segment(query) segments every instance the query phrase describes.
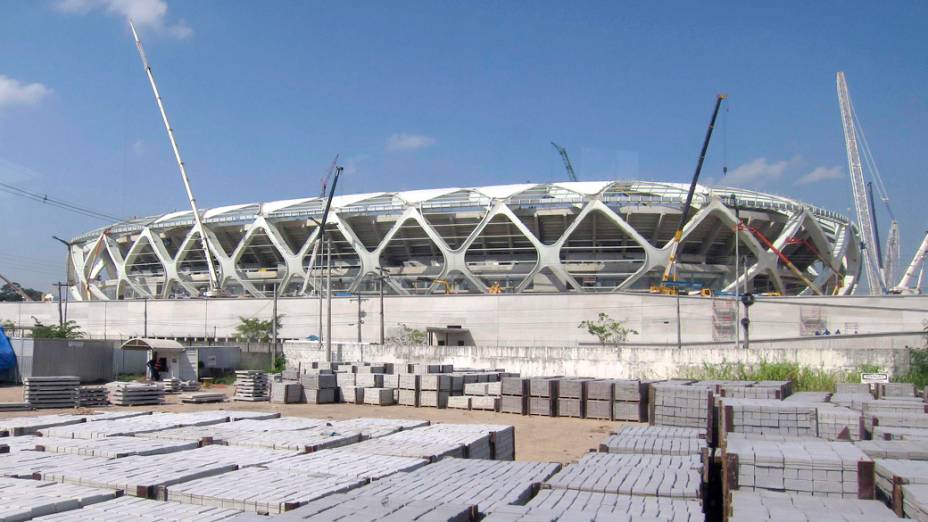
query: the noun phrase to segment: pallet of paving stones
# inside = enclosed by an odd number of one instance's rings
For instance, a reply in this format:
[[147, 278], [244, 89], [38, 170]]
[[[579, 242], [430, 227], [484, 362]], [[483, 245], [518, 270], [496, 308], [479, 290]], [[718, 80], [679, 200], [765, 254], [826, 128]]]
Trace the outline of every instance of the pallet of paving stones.
[[[241, 468], [255, 466], [294, 455], [296, 453], [260, 448], [235, 448], [223, 446], [207, 446], [202, 448], [180, 452], [163, 454], [157, 457], [133, 456], [113, 460], [94, 457], [78, 457], [93, 460], [82, 465], [45, 469], [35, 475], [42, 480], [98, 487], [121, 489], [128, 495], [163, 500], [164, 487], [205, 477], [218, 475]], [[69, 457], [73, 455], [52, 455], [56, 458]]]
[[530, 379], [518, 377], [505, 377], [501, 379], [501, 393], [499, 409], [500, 413], [513, 413], [523, 415], [529, 414], [529, 391]]
[[524, 506], [512, 505], [494, 507], [492, 512], [482, 521], [489, 522], [582, 522], [608, 521], [649, 522], [704, 522], [706, 518], [701, 504], [698, 500], [595, 493], [562, 489], [544, 489]]
[[311, 501], [333, 494], [343, 493], [367, 484], [367, 479], [317, 473], [306, 473], [260, 467], [251, 467], [218, 475], [160, 487], [159, 498], [188, 504], [223, 507], [262, 514], [276, 514], [291, 510]]
[[529, 388], [528, 411], [528, 415], [553, 416], [558, 416], [558, 399], [560, 378], [554, 377], [545, 377], [543, 378], [535, 378], [529, 379]]
[[79, 396], [78, 403], [80, 407], [106, 406], [110, 404], [108, 398], [109, 392], [107, 388], [103, 386], [84, 386], [79, 388]]
[[875, 482], [874, 461], [852, 443], [848, 442], [778, 436], [780, 440], [766, 440], [760, 435], [729, 434], [721, 454], [723, 495], [727, 503], [733, 490], [771, 490], [810, 495], [840, 496], [846, 498], [873, 499], [875, 494]]
[[401, 472], [410, 472], [428, 464], [428, 460], [420, 458], [357, 453], [352, 450], [351, 445], [342, 448], [321, 450], [317, 452], [302, 454], [265, 464], [265, 468], [288, 471], [293, 473], [324, 474], [371, 480], [377, 480]]
[[874, 426], [871, 434], [873, 440], [928, 440], [928, 428], [916, 428], [894, 427]]
[[903, 516], [905, 497], [903, 485], [928, 485], [928, 462], [896, 459], [875, 459], [876, 486], [879, 497], [886, 500], [898, 516]]
[[714, 404], [714, 395], [712, 390], [708, 388], [662, 382], [649, 385], [649, 423], [655, 425], [706, 428], [707, 433], [712, 433], [714, 422], [713, 408]]
[[783, 400], [788, 396], [791, 385], [791, 381], [763, 381], [759, 382], [752, 382], [741, 385], [729, 383], [718, 386], [718, 397], [751, 399]]
[[49, 377], [28, 377], [24, 379], [23, 389], [24, 393], [24, 401], [36, 408], [72, 408], [78, 406], [79, 397], [80, 379], [75, 376], [53, 376]]
[[[469, 522], [477, 519], [476, 505], [454, 504], [436, 500], [423, 500], [357, 496], [346, 494], [333, 494], [308, 503], [291, 511], [273, 517], [274, 522], [295, 521], [329, 522], [339, 520], [358, 522], [408, 522], [412, 521], [435, 522]], [[268, 518], [250, 514], [244, 514], [228, 520], [236, 522], [260, 522]]]
[[917, 398], [917, 391], [915, 385], [910, 383], [885, 383], [877, 385], [877, 398]]
[[39, 433], [44, 436], [51, 437], [93, 439], [117, 436], [132, 436], [174, 428], [188, 426], [203, 426], [228, 422], [228, 416], [222, 411], [197, 413], [156, 413], [149, 415], [125, 418], [104, 422], [90, 422], [76, 425], [60, 426], [39, 429]]
[[416, 419], [398, 419], [366, 418], [365, 417], [339, 421], [330, 421], [329, 423], [335, 430], [359, 432], [364, 440], [383, 437], [401, 431], [415, 429], [430, 425], [429, 421]]
[[295, 381], [271, 382], [271, 387], [270, 402], [282, 404], [297, 403], [301, 401], [303, 389], [300, 383]]
[[111, 459], [120, 458], [136, 455], [144, 456], [149, 455], [157, 455], [195, 449], [200, 445], [196, 442], [154, 440], [123, 436], [117, 436], [100, 439], [66, 439], [51, 437], [38, 437], [33, 449], [50, 453], [62, 453], [89, 456], [103, 457]]
[[618, 454], [665, 455], [679, 456], [692, 455], [699, 455], [709, 447], [704, 439], [692, 438], [657, 438], [645, 436], [633, 437], [617, 435], [611, 435], [602, 442], [599, 447], [600, 452]]
[[25, 435], [33, 433], [40, 429], [44, 428], [82, 423], [86, 421], [86, 417], [77, 415], [61, 414], [57, 415], [46, 415], [31, 417], [15, 417], [0, 419], [0, 437]]
[[[370, 388], [364, 388], [363, 397], [363, 403], [366, 404], [381, 406], [394, 405], [394, 390], [390, 388], [374, 387]], [[366, 374], [369, 375], [376, 375], [374, 374]]]
[[[879, 413], [863, 415], [864, 427], [867, 432], [873, 434], [877, 432], [879, 428], [889, 429], [896, 428], [904, 428], [924, 430], [928, 430], [928, 415], [916, 413]], [[875, 435], [871, 438], [877, 438]]]
[[542, 483], [560, 470], [560, 464], [541, 462], [505, 462], [474, 459], [452, 459], [428, 465], [409, 473], [400, 473], [377, 481], [348, 493], [352, 497], [427, 500], [437, 500], [450, 503], [475, 505], [480, 513], [490, 512], [497, 506], [525, 504], [539, 489]]
[[155, 405], [163, 404], [164, 400], [164, 390], [156, 384], [150, 384], [127, 382], [116, 382], [108, 384], [110, 401], [113, 405], [122, 406]]
[[384, 437], [368, 440], [352, 446], [352, 450], [361, 453], [416, 457], [434, 461], [449, 457], [483, 459], [512, 460], [515, 454], [514, 433], [511, 426], [454, 425], [444, 424], [428, 426], [413, 430], [403, 431]]
[[316, 430], [301, 430], [287, 431], [227, 433], [221, 437], [222, 443], [229, 446], [273, 449], [307, 453], [354, 444], [361, 441], [362, 437], [358, 431], [342, 431], [329, 428], [320, 428]]
[[681, 456], [655, 455], [618, 455], [602, 453], [586, 454], [578, 463], [568, 465], [544, 483], [548, 488], [628, 495], [698, 499], [702, 498], [703, 488], [704, 466], [699, 455]]
[[171, 377], [160, 380], [160, 384], [166, 393], [169, 394], [177, 393], [181, 391], [181, 380], [175, 377]]
[[31, 405], [27, 402], [0, 402], [0, 412], [7, 412], [28, 411], [33, 409]]
[[241, 513], [237, 510], [225, 508], [182, 504], [174, 502], [166, 502], [128, 496], [124, 496], [115, 499], [90, 505], [82, 508], [63, 512], [38, 519], [44, 522], [83, 522], [89, 520], [112, 521], [165, 522], [215, 522], [229, 520]]
[[753, 492], [743, 491], [733, 491], [730, 504], [726, 506], [728, 522], [800, 521], [807, 522], [827, 521], [854, 522], [884, 522], [899, 521], [898, 517], [880, 501], [869, 500], [816, 496], [762, 490]]
[[101, 489], [20, 479], [0, 478], [0, 520], [9, 521], [29, 520], [65, 511], [73, 510], [114, 499], [121, 495], [120, 491], [109, 489]]
[[190, 393], [186, 393], [179, 395], [178, 399], [183, 403], [199, 404], [225, 402], [228, 397], [222, 392], [192, 392]]
[[40, 478], [43, 473], [48, 473], [78, 469], [91, 468], [111, 461], [101, 457], [91, 457], [65, 454], [65, 455], [23, 449], [3, 455], [0, 459], [0, 477], [27, 479]]
[[864, 394], [858, 393], [835, 393], [830, 396], [829, 401], [834, 404], [858, 410], [862, 410], [863, 404], [871, 402], [875, 400], [873, 396], [868, 393]]
[[898, 459], [920, 461], [928, 461], [928, 440], [863, 440], [855, 443], [856, 446], [873, 459]]
[[783, 400], [787, 402], [821, 403], [828, 403], [833, 393], [829, 392], [809, 391], [804, 391], [802, 392], [795, 392], [791, 394]]
[[[725, 434], [734, 432], [743, 433], [765, 433], [797, 436], [816, 437], [818, 433], [817, 415], [819, 410], [816, 405], [801, 403], [788, 403], [776, 400], [733, 399], [725, 398], [720, 401], [719, 411], [720, 421], [720, 433]], [[856, 424], [860, 425], [859, 416]]]
[[269, 384], [268, 377], [266, 372], [251, 370], [236, 371], [235, 390], [233, 400], [237, 401], [260, 402], [269, 400], [269, 396], [268, 392]]
[[818, 437], [828, 440], [843, 440], [858, 441], [866, 438], [866, 432], [864, 418], [858, 411], [838, 406], [819, 405], [817, 409], [817, 421]]

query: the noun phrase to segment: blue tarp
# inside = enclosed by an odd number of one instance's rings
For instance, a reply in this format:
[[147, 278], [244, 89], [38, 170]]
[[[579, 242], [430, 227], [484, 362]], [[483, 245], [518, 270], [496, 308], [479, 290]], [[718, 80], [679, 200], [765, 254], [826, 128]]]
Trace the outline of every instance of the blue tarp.
[[16, 366], [16, 358], [11, 344], [2, 326], [0, 326], [0, 370], [5, 370], [17, 367]]

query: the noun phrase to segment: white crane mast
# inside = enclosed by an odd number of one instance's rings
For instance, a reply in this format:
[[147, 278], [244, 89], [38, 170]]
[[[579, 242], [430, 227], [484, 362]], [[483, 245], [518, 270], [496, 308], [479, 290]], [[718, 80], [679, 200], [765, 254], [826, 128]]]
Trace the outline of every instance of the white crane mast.
[[898, 271], [901, 254], [901, 242], [899, 225], [897, 221], [893, 220], [890, 225], [889, 233], [887, 239], [885, 248], [883, 274], [883, 279], [888, 289], [893, 283], [898, 275]]
[[[925, 258], [928, 253], [928, 233], [927, 233], [915, 255], [895, 290], [896, 293], [919, 293], [921, 282], [921, 273], [924, 269]], [[918, 284], [912, 289], [912, 283], [918, 274]]]
[[880, 270], [876, 257], [876, 231], [871, 218], [872, 214], [864, 181], [854, 122], [852, 106], [843, 72], [838, 72], [836, 80], [840, 108], [841, 112], [856, 214], [861, 237], [865, 245], [864, 256], [869, 291], [872, 296], [884, 293], [885, 289]]
[[194, 218], [196, 229], [199, 235], [209, 273], [210, 295], [215, 293], [219, 287], [217, 272], [210, 251], [205, 229], [197, 205], [176, 140], [153, 75], [152, 69], [148, 61], [140, 39], [134, 26], [130, 20], [129, 24], [142, 62], [148, 78], [165, 126], [180, 172]]

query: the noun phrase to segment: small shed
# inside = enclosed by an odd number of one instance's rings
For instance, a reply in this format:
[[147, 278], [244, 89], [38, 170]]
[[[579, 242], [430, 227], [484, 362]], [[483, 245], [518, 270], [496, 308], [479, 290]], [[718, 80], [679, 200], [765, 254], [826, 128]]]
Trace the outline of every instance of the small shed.
[[175, 340], [145, 338], [133, 338], [124, 343], [119, 349], [133, 351], [147, 350], [147, 360], [156, 359], [162, 369], [162, 377], [171, 377], [183, 380], [198, 380], [198, 349], [194, 347], [186, 347]]

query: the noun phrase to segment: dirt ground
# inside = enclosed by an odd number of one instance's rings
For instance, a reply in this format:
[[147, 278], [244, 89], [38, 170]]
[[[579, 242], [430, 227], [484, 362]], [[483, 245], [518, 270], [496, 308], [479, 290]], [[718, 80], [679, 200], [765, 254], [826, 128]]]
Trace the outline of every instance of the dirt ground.
[[[511, 425], [515, 427], [517, 460], [548, 461], [566, 463], [576, 461], [584, 454], [597, 447], [600, 441], [621, 423], [598, 420], [528, 416], [491, 412], [397, 406], [382, 407], [369, 405], [337, 404], [314, 405], [306, 404], [273, 404], [266, 402], [232, 402], [208, 404], [180, 404], [176, 395], [166, 395], [166, 405], [156, 406], [128, 407], [111, 406], [99, 409], [110, 411], [117, 409], [136, 409], [169, 412], [184, 412], [221, 409], [228, 410], [274, 411], [286, 416], [321, 418], [337, 420], [366, 417], [424, 419], [436, 423], [486, 424]], [[22, 388], [18, 386], [0, 387], [0, 402], [23, 402]], [[27, 412], [0, 412], [0, 419], [9, 417], [58, 413], [74, 413], [69, 409], [46, 409]], [[209, 391], [223, 391], [231, 396], [232, 386], [215, 385]]]

